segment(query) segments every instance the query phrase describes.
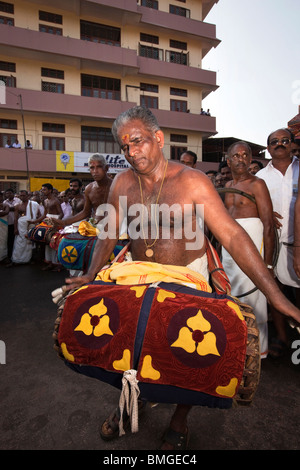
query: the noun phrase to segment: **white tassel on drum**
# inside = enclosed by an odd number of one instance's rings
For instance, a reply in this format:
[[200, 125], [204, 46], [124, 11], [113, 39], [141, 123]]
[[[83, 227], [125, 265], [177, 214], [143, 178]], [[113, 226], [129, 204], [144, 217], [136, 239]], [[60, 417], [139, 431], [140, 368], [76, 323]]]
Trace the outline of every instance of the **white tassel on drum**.
[[295, 328], [300, 335], [300, 326], [296, 324], [295, 324], [294, 320], [289, 320], [289, 324], [291, 328]]
[[[120, 398], [119, 403], [120, 412], [119, 429], [119, 437], [125, 434], [123, 423], [123, 413], [126, 405], [126, 412], [130, 418], [131, 428], [132, 433], [138, 432], [138, 399], [140, 392], [138, 385], [138, 381], [136, 378], [137, 371], [133, 369], [124, 372], [122, 380], [122, 389]], [[129, 383], [130, 385], [130, 391], [129, 388]]]
[[59, 288], [58, 288], [53, 291], [52, 290], [51, 297], [52, 295], [52, 300], [56, 305], [62, 299], [66, 292], [66, 288], [67, 287], [63, 286]]

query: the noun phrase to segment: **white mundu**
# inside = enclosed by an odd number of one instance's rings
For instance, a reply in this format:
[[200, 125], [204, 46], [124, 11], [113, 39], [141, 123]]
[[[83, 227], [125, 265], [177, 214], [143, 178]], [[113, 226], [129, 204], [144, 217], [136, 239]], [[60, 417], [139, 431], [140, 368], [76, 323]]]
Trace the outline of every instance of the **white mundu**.
[[[262, 358], [266, 357], [268, 346], [268, 327], [267, 302], [266, 298], [260, 290], [256, 289], [253, 293], [239, 298], [240, 301], [251, 306], [255, 315], [259, 331], [261, 355]], [[231, 294], [234, 296], [239, 296], [256, 288], [254, 284], [238, 266], [226, 250], [222, 246], [222, 264], [231, 284]], [[253, 241], [255, 245], [263, 258], [264, 253], [263, 244], [263, 224], [260, 218], [241, 218], [236, 220], [245, 230]]]

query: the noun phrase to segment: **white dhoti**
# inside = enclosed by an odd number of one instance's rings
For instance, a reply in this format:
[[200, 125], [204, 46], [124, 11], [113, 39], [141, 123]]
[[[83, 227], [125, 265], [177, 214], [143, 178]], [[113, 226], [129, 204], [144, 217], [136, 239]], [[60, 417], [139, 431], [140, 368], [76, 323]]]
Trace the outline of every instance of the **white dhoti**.
[[18, 235], [15, 236], [13, 249], [12, 256], [12, 262], [17, 264], [21, 264], [28, 263], [31, 259], [32, 255], [33, 245], [32, 241], [28, 240], [26, 236], [28, 232], [28, 221], [36, 219], [38, 215], [39, 211], [39, 206], [37, 202], [33, 201], [29, 201], [26, 210], [26, 214], [18, 219]]
[[[255, 315], [259, 331], [261, 354], [262, 359], [267, 356], [268, 344], [268, 326], [267, 303], [266, 298], [260, 290], [256, 289], [253, 293], [242, 297], [238, 297], [241, 302], [247, 304], [252, 307]], [[234, 296], [239, 296], [250, 291], [255, 288], [254, 284], [239, 267], [227, 251], [222, 247], [222, 264], [231, 284], [231, 294]], [[242, 218], [235, 220], [241, 225], [251, 238], [263, 258], [263, 224], [259, 218]]]
[[1, 261], [7, 257], [8, 250], [7, 249], [8, 228], [7, 216], [4, 216], [0, 218], [0, 261]]
[[278, 259], [274, 272], [279, 281], [284, 285], [291, 286], [296, 288], [300, 288], [300, 280], [297, 276], [294, 270], [293, 263], [293, 246], [290, 244], [286, 244], [280, 241], [280, 245]]

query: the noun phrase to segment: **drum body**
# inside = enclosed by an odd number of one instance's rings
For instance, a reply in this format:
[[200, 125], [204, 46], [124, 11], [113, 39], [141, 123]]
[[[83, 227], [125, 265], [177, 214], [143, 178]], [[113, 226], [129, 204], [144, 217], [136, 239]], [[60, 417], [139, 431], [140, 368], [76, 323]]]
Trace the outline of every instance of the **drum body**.
[[248, 329], [243, 313], [243, 308], [229, 296], [203, 292], [174, 284], [160, 283], [158, 287], [146, 285], [124, 286], [109, 282], [95, 281], [68, 295], [60, 306], [54, 332], [55, 347], [68, 366], [76, 371], [103, 381], [121, 389], [123, 373], [131, 368], [136, 370], [141, 396], [151, 401], [170, 403], [177, 403], [223, 408], [231, 408], [233, 399], [240, 393], [243, 386], [243, 376], [247, 357]]
[[[67, 269], [72, 270], [79, 270], [85, 272], [87, 271], [91, 261], [94, 250], [98, 237], [96, 236], [84, 236], [79, 233], [75, 233], [71, 234], [64, 234], [59, 240], [57, 252], [59, 263]], [[119, 240], [109, 260], [112, 261], [128, 242], [128, 240], [123, 241]]]
[[28, 231], [27, 238], [32, 241], [37, 242], [48, 244], [50, 244], [50, 243], [52, 236], [58, 231], [52, 225], [44, 224], [46, 223], [42, 223], [35, 226]]

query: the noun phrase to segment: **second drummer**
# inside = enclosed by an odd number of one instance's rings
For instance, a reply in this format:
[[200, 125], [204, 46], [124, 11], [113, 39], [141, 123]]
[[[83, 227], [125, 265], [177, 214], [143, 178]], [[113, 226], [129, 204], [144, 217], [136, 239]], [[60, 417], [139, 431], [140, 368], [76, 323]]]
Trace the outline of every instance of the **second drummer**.
[[[251, 147], [245, 142], [240, 141], [233, 144], [228, 148], [227, 155], [227, 161], [228, 165], [231, 169], [233, 180], [227, 182], [225, 188], [229, 189], [225, 194], [225, 205], [232, 217], [244, 228], [255, 244], [269, 270], [273, 275], [273, 263], [274, 243], [275, 233], [273, 223], [273, 210], [272, 203], [268, 189], [264, 181], [251, 174], [248, 170], [252, 157]], [[254, 284], [243, 272], [224, 248], [222, 248], [222, 263], [231, 284], [231, 292], [233, 296], [238, 296], [240, 301], [251, 306], [255, 314], [260, 335], [261, 358], [267, 357], [268, 343], [268, 324], [267, 303], [266, 298], [261, 291], [256, 289], [253, 293]], [[239, 193], [230, 192], [230, 189], [238, 190], [251, 196], [255, 199], [255, 202]], [[242, 294], [252, 292], [248, 295], [240, 297]]]

